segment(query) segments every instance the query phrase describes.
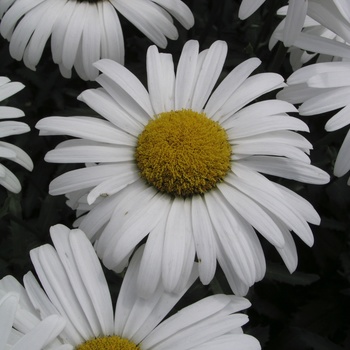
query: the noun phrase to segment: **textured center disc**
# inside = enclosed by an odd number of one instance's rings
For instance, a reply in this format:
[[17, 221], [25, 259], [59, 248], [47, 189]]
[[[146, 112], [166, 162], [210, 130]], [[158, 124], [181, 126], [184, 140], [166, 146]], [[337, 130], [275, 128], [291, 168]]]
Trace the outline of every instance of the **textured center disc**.
[[122, 338], [118, 336], [107, 336], [105, 337], [97, 338], [89, 340], [84, 343], [77, 346], [74, 350], [141, 350], [138, 346], [131, 341], [125, 338]]
[[183, 109], [159, 114], [155, 119], [150, 121], [139, 136], [135, 155], [136, 161], [142, 177], [150, 184], [160, 191], [173, 195], [185, 197], [197, 194], [203, 194], [211, 189], [224, 178], [230, 168], [231, 147], [228, 141], [226, 132], [218, 123], [211, 120], [203, 113]]

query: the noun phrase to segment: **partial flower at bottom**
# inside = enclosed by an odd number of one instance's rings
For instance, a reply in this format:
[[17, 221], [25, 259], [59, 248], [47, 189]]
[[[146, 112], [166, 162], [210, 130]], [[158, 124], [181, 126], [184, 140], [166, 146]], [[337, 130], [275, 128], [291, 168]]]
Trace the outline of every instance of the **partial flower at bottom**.
[[68, 204], [80, 214], [77, 224], [96, 245], [97, 254], [108, 268], [120, 272], [125, 268], [137, 244], [147, 237], [138, 283], [140, 292], [145, 297], [152, 294], [155, 285], [161, 280], [167, 291], [176, 291], [187, 277], [197, 258], [201, 282], [208, 285], [215, 273], [217, 259], [221, 266], [233, 291], [244, 296], [249, 287], [264, 276], [266, 267], [264, 253], [254, 228], [275, 246], [290, 271], [294, 271], [297, 264], [296, 248], [291, 233], [292, 229], [307, 245], [313, 245], [313, 234], [307, 222], [318, 225], [321, 220], [312, 206], [296, 193], [266, 178], [262, 173], [314, 184], [323, 184], [329, 181], [329, 175], [311, 164], [308, 154], [312, 146], [304, 137], [293, 130], [308, 131], [307, 124], [286, 114], [297, 110], [292, 104], [283, 101], [269, 100], [251, 103], [262, 95], [285, 86], [282, 76], [272, 73], [263, 73], [248, 77], [261, 64], [258, 58], [249, 59], [238, 66], [212, 91], [220, 75], [228, 49], [225, 42], [217, 41], [210, 48], [199, 53], [198, 41], [188, 41], [184, 47], [175, 76], [172, 56], [158, 52], [155, 46], [150, 47], [147, 54], [148, 92], [136, 77], [122, 65], [109, 60], [101, 60], [94, 65], [103, 73], [96, 79], [102, 88], [84, 91], [79, 97], [105, 119], [84, 116], [43, 118], [36, 126], [42, 135], [65, 134], [80, 138], [62, 142], [55, 150], [48, 152], [45, 159], [49, 162], [64, 163], [87, 163], [85, 168], [69, 172], [52, 181], [49, 191], [53, 195], [67, 194], [69, 200]]
[[[31, 251], [31, 258], [43, 288], [40, 287], [33, 274], [29, 273], [24, 277], [24, 288], [11, 276], [4, 277], [0, 282], [0, 290], [8, 292], [15, 289], [28, 296], [32, 305], [42, 317], [62, 316], [66, 322], [66, 326], [48, 347], [54, 350], [173, 350], [201, 350], [205, 349], [226, 350], [232, 349], [249, 350], [261, 349], [259, 342], [251, 336], [243, 334], [241, 326], [248, 321], [248, 317], [237, 312], [250, 306], [249, 301], [241, 297], [219, 294], [205, 298], [185, 308], [161, 322], [199, 275], [194, 267], [189, 279], [179, 294], [165, 293], [162, 284], [157, 285], [154, 293], [148, 300], [137, 296], [137, 277], [140, 266], [141, 251], [137, 251], [131, 261], [122, 283], [114, 313], [108, 285], [99, 261], [90, 242], [81, 230], [70, 230], [61, 224], [51, 227], [51, 235], [55, 248], [47, 244]], [[26, 320], [18, 315], [18, 322]], [[38, 334], [38, 338], [45, 336]]]
[[[53, 341], [53, 339], [61, 333], [65, 326], [65, 322], [63, 318], [57, 315], [52, 315], [42, 320], [40, 320], [35, 317], [35, 309], [32, 314], [29, 310], [23, 309], [21, 305], [25, 303], [19, 301], [19, 299], [23, 297], [23, 293], [18, 294], [15, 286], [19, 282], [15, 281], [12, 291], [4, 294], [4, 290], [0, 289], [0, 350], [38, 350], [47, 349], [46, 346]], [[26, 329], [29, 324], [30, 330]], [[0, 282], [1, 288], [3, 283]], [[22, 318], [23, 322], [19, 322]], [[61, 348], [55, 348], [58, 350]]]
[[[17, 108], [1, 105], [0, 108], [0, 139], [9, 136], [21, 134], [28, 132], [30, 129], [28, 125], [22, 122], [3, 119], [16, 119], [24, 116], [23, 111]], [[27, 153], [17, 146], [4, 141], [0, 141], [0, 157], [10, 160], [22, 166], [26, 169], [30, 171], [33, 169], [33, 163]], [[7, 167], [0, 163], [0, 185], [12, 192], [17, 193], [21, 191], [21, 185], [18, 179]], [[24, 85], [18, 82], [12, 82], [6, 77], [0, 77], [0, 103], [24, 88]]]

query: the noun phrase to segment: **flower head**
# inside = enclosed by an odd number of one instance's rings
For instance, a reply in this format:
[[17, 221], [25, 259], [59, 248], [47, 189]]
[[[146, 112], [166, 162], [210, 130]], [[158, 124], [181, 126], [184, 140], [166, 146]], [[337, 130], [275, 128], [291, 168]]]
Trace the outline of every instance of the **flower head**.
[[[294, 0], [301, 7], [301, 3], [305, 3], [304, 14], [295, 14], [293, 22], [289, 20], [288, 17], [291, 10], [292, 2], [287, 6], [280, 9], [277, 14], [286, 16], [277, 27], [271, 37], [269, 45], [271, 49], [279, 40], [283, 41], [284, 45], [289, 48], [291, 64], [294, 70], [299, 68], [314, 57], [318, 55], [318, 62], [346, 60], [350, 60], [350, 3], [346, 0], [311, 0], [305, 1]], [[289, 40], [285, 40], [285, 35], [289, 35]]]
[[[10, 283], [29, 297], [31, 305], [44, 317], [61, 316], [66, 322], [66, 326], [56, 338], [49, 349], [82, 350], [101, 349], [139, 350], [182, 350], [212, 348], [223, 350], [233, 346], [242, 349], [261, 349], [257, 339], [242, 333], [241, 326], [248, 321], [247, 316], [237, 312], [250, 306], [249, 301], [241, 297], [220, 294], [208, 297], [183, 309], [178, 313], [161, 322], [198, 276], [194, 268], [189, 279], [185, 282], [179, 294], [166, 294], [161, 284], [156, 286], [155, 293], [147, 300], [137, 296], [136, 288], [138, 271], [140, 267], [141, 251], [137, 251], [132, 259], [123, 281], [114, 312], [108, 285], [95, 252], [90, 242], [81, 230], [70, 230], [61, 224], [51, 227], [51, 235], [55, 248], [50, 245], [45, 245], [31, 251], [31, 258], [43, 288], [40, 287], [33, 274], [29, 273], [24, 277], [25, 290], [12, 276], [6, 276], [0, 283], [0, 291]], [[25, 319], [18, 315], [18, 321]], [[38, 334], [39, 339], [45, 336]]]
[[[350, 108], [350, 85], [349, 81], [350, 75], [350, 62], [324, 62], [303, 67], [294, 72], [287, 80], [288, 86], [278, 93], [277, 97], [295, 104], [301, 104], [299, 108], [299, 113], [306, 116], [315, 115], [340, 109], [325, 125], [325, 129], [331, 132], [342, 128], [350, 124], [350, 118], [349, 114]], [[350, 169], [350, 133], [349, 131], [338, 153], [334, 167], [334, 174], [339, 177], [345, 175]]]
[[[28, 125], [22, 122], [14, 121], [5, 121], [4, 119], [18, 118], [24, 116], [23, 111], [18, 109], [18, 108], [6, 106], [0, 106], [0, 131], [0, 136], [1, 138], [13, 135], [16, 135], [28, 132], [30, 129]], [[16, 146], [4, 141], [0, 141], [0, 157], [7, 159], [19, 164], [30, 171], [33, 169], [33, 164], [31, 159], [23, 150]], [[21, 192], [21, 184], [15, 175], [6, 167], [2, 164], [0, 164], [0, 184], [8, 190], [15, 193]], [[7, 77], [0, 77], [0, 102], [13, 95], [24, 88], [24, 85], [18, 82], [11, 82]]]
[[79, 97], [106, 119], [77, 116], [44, 118], [37, 125], [42, 135], [65, 134], [81, 138], [65, 141], [45, 156], [48, 162], [87, 163], [87, 167], [63, 174], [50, 184], [50, 193], [54, 195], [66, 194], [72, 207], [81, 215], [77, 223], [95, 244], [97, 253], [107, 267], [119, 272], [124, 269], [137, 244], [148, 235], [138, 281], [139, 289], [144, 296], [152, 295], [154, 287], [161, 280], [167, 291], [176, 291], [189, 274], [196, 259], [199, 263], [199, 274], [202, 282], [208, 285], [215, 273], [217, 260], [223, 269], [232, 288], [237, 294], [245, 294], [249, 286], [263, 277], [265, 272], [264, 254], [254, 228], [276, 247], [291, 272], [296, 268], [297, 256], [291, 230], [310, 246], [314, 241], [308, 222], [319, 224], [319, 216], [308, 202], [288, 189], [267, 179], [260, 172], [313, 183], [325, 183], [330, 179], [326, 173], [311, 165], [307, 153], [312, 146], [305, 138], [291, 130], [309, 131], [306, 124], [286, 113], [297, 111], [290, 103], [271, 99], [245, 106], [263, 94], [284, 86], [283, 79], [279, 74], [265, 73], [248, 77], [261, 63], [257, 58], [249, 59], [234, 69], [212, 93], [223, 66], [227, 49], [226, 43], [217, 40], [209, 49], [198, 53], [198, 42], [190, 41], [184, 46], [175, 75], [171, 55], [158, 53], [156, 46], [149, 47], [147, 58], [148, 92], [132, 73], [122, 66], [110, 60], [102, 60], [94, 64], [104, 73], [96, 79], [103, 88], [84, 91]]
[[17, 60], [23, 60], [27, 67], [34, 70], [40, 59], [47, 41], [51, 35], [51, 48], [53, 61], [58, 64], [62, 75], [69, 79], [73, 66], [81, 78], [85, 80], [94, 80], [98, 74], [98, 70], [91, 64], [101, 58], [109, 58], [123, 64], [124, 60], [124, 39], [118, 13], [124, 16], [155, 44], [163, 48], [167, 46], [167, 38], [174, 40], [178, 38], [178, 32], [170, 15], [174, 16], [187, 30], [194, 24], [194, 18], [189, 8], [180, 0], [135, 0], [131, 2], [127, 0], [16, 0], [12, 1], [2, 1], [0, 5], [0, 19], [1, 17], [0, 32], [3, 37], [10, 41], [10, 55]]

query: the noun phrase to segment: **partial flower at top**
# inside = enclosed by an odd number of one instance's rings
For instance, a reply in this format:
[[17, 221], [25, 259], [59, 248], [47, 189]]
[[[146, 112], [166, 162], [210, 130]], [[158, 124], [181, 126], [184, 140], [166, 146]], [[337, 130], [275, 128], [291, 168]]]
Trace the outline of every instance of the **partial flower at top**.
[[[28, 125], [22, 122], [14, 121], [5, 121], [4, 119], [18, 118], [24, 116], [23, 111], [18, 108], [0, 105], [0, 131], [0, 138], [6, 137], [8, 136], [21, 134], [30, 131], [30, 129]], [[33, 164], [31, 159], [23, 150], [16, 146], [7, 142], [0, 141], [0, 157], [8, 159], [19, 164], [30, 171], [33, 169]], [[17, 193], [21, 191], [21, 184], [15, 175], [6, 167], [0, 163], [0, 185], [12, 192]], [[6, 77], [0, 77], [0, 102], [13, 95], [24, 88], [24, 85], [18, 82], [12, 82]]]
[[[308, 5], [308, 0], [289, 0], [289, 6], [284, 8], [287, 10], [283, 14], [287, 16], [284, 21], [283, 27], [279, 28], [281, 35], [281, 39], [286, 46], [290, 46], [293, 42], [295, 37], [301, 30], [304, 23], [305, 18]], [[239, 10], [239, 15], [238, 13], [240, 19], [245, 19], [254, 13], [266, 0], [242, 0]]]
[[124, 42], [122, 30], [118, 16], [118, 12], [126, 18], [154, 43], [162, 48], [166, 47], [168, 38], [175, 41], [179, 35], [171, 16], [175, 17], [187, 30], [194, 25], [194, 18], [189, 8], [180, 0], [38, 0], [0, 0], [0, 32], [3, 37], [10, 41], [10, 55], [17, 60], [23, 60], [27, 67], [34, 71], [42, 55], [46, 43], [50, 36], [53, 61], [58, 64], [62, 75], [69, 79], [73, 66], [83, 80], [94, 80], [98, 74], [98, 70], [91, 64], [102, 58], [109, 58], [123, 64], [124, 60]]
[[69, 205], [82, 214], [77, 223], [92, 241], [96, 241], [97, 253], [108, 268], [121, 271], [127, 266], [129, 258], [140, 241], [148, 236], [138, 281], [139, 289], [144, 296], [152, 295], [154, 286], [161, 280], [167, 291], [176, 291], [189, 274], [197, 258], [199, 265], [199, 274], [202, 282], [207, 285], [215, 275], [217, 259], [234, 292], [243, 296], [254, 282], [259, 280], [265, 275], [265, 260], [261, 245], [253, 227], [276, 247], [291, 272], [297, 267], [297, 255], [291, 229], [308, 245], [313, 245], [313, 235], [307, 223], [319, 224], [320, 218], [311, 205], [298, 195], [286, 188], [267, 179], [263, 173], [311, 183], [322, 184], [330, 181], [327, 173], [311, 165], [307, 154], [312, 147], [304, 137], [290, 130], [309, 131], [305, 123], [286, 114], [297, 110], [289, 103], [273, 99], [249, 104], [262, 95], [285, 85], [281, 76], [273, 73], [264, 73], [248, 77], [261, 63], [257, 58], [249, 59], [238, 66], [212, 91], [219, 77], [226, 57], [227, 47], [225, 42], [217, 41], [210, 48], [199, 53], [198, 41], [188, 41], [184, 47], [175, 74], [172, 55], [160, 54], [155, 46], [150, 47], [147, 54], [148, 92], [136, 77], [123, 66], [110, 60], [101, 60], [94, 65], [103, 73], [96, 79], [102, 88], [83, 91], [79, 98], [106, 119], [79, 116], [43, 118], [36, 126], [42, 135], [65, 134], [80, 138], [63, 142], [54, 150], [48, 152], [45, 158], [48, 162], [67, 163], [87, 163], [85, 168], [69, 172], [52, 181], [49, 191], [53, 195], [66, 194], [69, 198]]
[[[27, 308], [35, 308], [40, 316], [49, 318], [61, 316], [66, 322], [66, 326], [59, 335], [52, 340], [47, 349], [54, 350], [198, 350], [206, 349], [225, 350], [231, 349], [250, 350], [260, 350], [260, 344], [254, 337], [243, 334], [241, 326], [248, 322], [248, 317], [237, 312], [250, 306], [249, 301], [241, 297], [219, 294], [205, 298], [185, 308], [162, 322], [163, 318], [169, 313], [198, 276], [196, 268], [191, 272], [190, 278], [186, 281], [178, 294], [166, 294], [161, 284], [157, 285], [154, 293], [148, 300], [137, 296], [136, 287], [142, 247], [136, 252], [124, 277], [114, 311], [109, 288], [99, 261], [90, 242], [81, 230], [70, 230], [62, 225], [55, 225], [50, 230], [54, 246], [46, 244], [29, 252], [43, 289], [39, 285], [33, 274], [29, 273], [24, 276], [24, 288], [13, 277], [9, 275], [0, 280], [0, 292], [18, 291], [29, 300]], [[19, 325], [27, 324], [31, 328], [27, 313], [23, 312], [15, 316]], [[44, 333], [37, 333], [38, 342], [48, 336]], [[25, 350], [36, 350], [28, 346]]]
[[287, 28], [290, 23], [288, 16], [291, 5], [281, 8], [277, 13], [281, 15], [287, 15], [281, 22], [275, 30], [271, 37], [269, 45], [270, 49], [280, 40], [284, 42], [285, 46], [289, 47], [291, 65], [295, 71], [297, 69], [317, 55], [318, 55], [317, 62], [338, 61], [343, 60], [350, 61], [350, 2], [347, 0], [307, 0], [306, 14], [295, 19], [298, 29], [290, 32], [290, 40], [286, 41], [285, 36], [288, 32]]
[[[29, 301], [28, 297], [23, 293], [18, 293], [17, 282], [11, 284], [12, 278], [6, 280], [0, 281], [0, 286], [6, 284], [6, 288], [12, 290], [7, 293], [0, 287], [0, 350], [38, 350], [47, 349], [46, 346], [56, 337], [61, 333], [65, 326], [65, 322], [63, 318], [57, 315], [52, 315], [42, 320], [39, 319], [35, 316], [36, 312], [33, 307], [31, 310], [25, 308], [26, 301]], [[20, 302], [20, 298], [28, 299]], [[21, 318], [22, 322], [18, 322]], [[27, 329], [29, 326], [30, 330]]]
[[[299, 108], [299, 113], [306, 116], [315, 115], [340, 109], [325, 125], [326, 131], [334, 131], [342, 128], [350, 124], [350, 62], [324, 62], [303, 67], [293, 73], [287, 80], [288, 86], [278, 93], [277, 97], [295, 104], [301, 104]], [[339, 177], [345, 175], [350, 169], [350, 130], [347, 135], [338, 153], [334, 167], [334, 174]], [[350, 186], [350, 178], [348, 183]]]

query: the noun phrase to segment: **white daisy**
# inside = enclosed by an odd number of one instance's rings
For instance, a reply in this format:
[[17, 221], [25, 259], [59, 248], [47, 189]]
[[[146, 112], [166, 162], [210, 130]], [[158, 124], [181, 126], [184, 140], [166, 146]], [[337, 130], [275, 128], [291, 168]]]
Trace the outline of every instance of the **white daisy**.
[[[0, 138], [7, 137], [7, 136], [16, 135], [28, 132], [30, 129], [28, 125], [22, 122], [3, 120], [6, 119], [18, 118], [24, 116], [23, 111], [18, 108], [0, 105], [0, 110], [0, 134]], [[0, 141], [0, 157], [7, 159], [19, 164], [30, 171], [33, 169], [33, 163], [29, 156], [20, 148], [14, 145], [4, 141]], [[12, 192], [17, 193], [21, 191], [21, 184], [15, 175], [6, 167], [2, 164], [0, 164], [0, 185]], [[24, 88], [24, 85], [18, 82], [12, 82], [6, 77], [0, 77], [0, 102], [13, 95]]]
[[109, 58], [123, 64], [124, 60], [124, 42], [122, 30], [118, 16], [118, 12], [125, 17], [158, 46], [164, 48], [167, 44], [167, 38], [175, 41], [179, 35], [171, 16], [175, 17], [187, 30], [194, 25], [194, 18], [189, 8], [180, 0], [106, 0], [2, 0], [0, 4], [0, 18], [2, 17], [0, 28], [1, 35], [10, 41], [10, 55], [17, 60], [23, 60], [27, 67], [34, 70], [42, 55], [46, 43], [51, 35], [51, 49], [54, 62], [58, 64], [62, 75], [69, 79], [73, 66], [81, 78], [85, 80], [94, 80], [98, 74], [98, 70], [91, 64], [101, 58]]
[[[288, 20], [288, 16], [291, 4], [278, 10], [278, 14], [287, 16], [278, 26], [271, 37], [269, 45], [270, 49], [280, 40], [283, 41], [285, 46], [289, 47], [291, 65], [295, 71], [305, 63], [317, 55], [318, 55], [318, 62], [337, 60], [350, 60], [350, 2], [347, 0], [307, 0], [305, 11], [306, 15], [299, 15], [294, 22], [299, 24], [290, 26]], [[296, 29], [290, 33], [290, 40], [286, 41], [285, 36], [288, 32], [287, 27]]]
[[[325, 129], [331, 132], [342, 128], [350, 124], [350, 84], [349, 80], [350, 76], [350, 62], [325, 62], [311, 65], [301, 68], [292, 74], [287, 80], [288, 86], [278, 93], [277, 97], [295, 104], [302, 104], [299, 108], [299, 113], [306, 116], [319, 114], [340, 109], [326, 124]], [[350, 169], [350, 133], [349, 131], [338, 153], [334, 167], [334, 174], [339, 177], [347, 173]], [[350, 178], [348, 183], [350, 186]]]
[[248, 316], [236, 312], [251, 306], [249, 301], [241, 297], [220, 294], [208, 297], [184, 309], [162, 322], [163, 318], [169, 313], [198, 275], [195, 267], [179, 294], [166, 294], [161, 284], [157, 285], [153, 295], [147, 300], [137, 296], [136, 288], [138, 271], [140, 267], [141, 251], [136, 252], [124, 277], [114, 313], [108, 285], [99, 261], [90, 242], [81, 230], [70, 230], [61, 224], [51, 227], [51, 235], [55, 248], [47, 244], [31, 251], [31, 258], [43, 288], [40, 287], [33, 274], [29, 273], [24, 277], [25, 290], [12, 276], [6, 276], [0, 283], [0, 291], [6, 284], [10, 284], [28, 295], [32, 304], [44, 318], [59, 314], [66, 320], [66, 327], [55, 340], [57, 344], [49, 349], [103, 350], [108, 349], [133, 350], [190, 350], [209, 349], [224, 350], [233, 348], [250, 350], [261, 349], [257, 339], [242, 333], [241, 326], [248, 321]]
[[[305, 18], [308, 5], [308, 0], [289, 0], [289, 6], [284, 8], [287, 10], [283, 13], [286, 17], [283, 23], [279, 28], [281, 35], [281, 39], [286, 46], [290, 46], [293, 42], [296, 36], [301, 30], [304, 23]], [[246, 19], [256, 11], [266, 0], [243, 0], [240, 6], [238, 15], [240, 19]]]
[[[50, 343], [61, 333], [65, 326], [65, 321], [60, 315], [52, 315], [42, 320], [37, 319], [35, 315], [21, 308], [19, 301], [19, 294], [15, 293], [16, 288], [11, 291], [0, 297], [0, 350], [39, 350], [43, 349]], [[3, 294], [4, 290], [0, 290], [0, 295]], [[27, 326], [31, 328], [29, 331], [26, 330]], [[23, 322], [18, 322], [19, 318], [23, 320]]]
[[159, 54], [155, 45], [149, 48], [147, 55], [148, 92], [137, 78], [124, 67], [110, 60], [101, 60], [94, 65], [104, 73], [96, 79], [102, 88], [85, 90], [79, 97], [106, 120], [84, 116], [43, 118], [37, 125], [42, 135], [65, 134], [81, 138], [65, 141], [46, 155], [46, 161], [62, 163], [89, 163], [87, 167], [63, 174], [52, 182], [49, 190], [52, 195], [67, 194], [72, 207], [87, 214], [78, 219], [79, 226], [95, 244], [97, 253], [107, 267], [118, 272], [124, 269], [136, 245], [148, 235], [138, 286], [144, 296], [151, 295], [160, 278], [167, 291], [176, 291], [183, 277], [188, 276], [196, 258], [199, 263], [199, 274], [202, 282], [207, 285], [214, 277], [217, 259], [234, 292], [243, 295], [254, 282], [261, 279], [265, 272], [265, 258], [254, 228], [276, 247], [291, 272], [297, 267], [297, 257], [291, 229], [308, 245], [313, 245], [313, 235], [307, 223], [319, 224], [320, 218], [311, 205], [301, 197], [284, 187], [267, 179], [260, 172], [311, 183], [322, 184], [329, 181], [328, 174], [311, 165], [307, 154], [312, 146], [305, 138], [291, 130], [309, 131], [305, 123], [286, 114], [297, 110], [287, 102], [271, 100], [246, 105], [265, 93], [285, 86], [282, 77], [278, 74], [264, 73], [248, 77], [261, 63], [257, 57], [247, 60], [234, 69], [212, 93], [223, 66], [227, 50], [227, 44], [218, 40], [207, 50], [198, 53], [199, 42], [190, 41], [185, 44], [175, 75], [171, 54]]

